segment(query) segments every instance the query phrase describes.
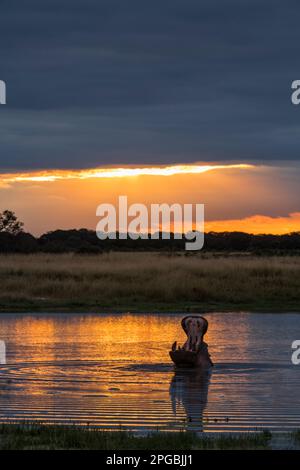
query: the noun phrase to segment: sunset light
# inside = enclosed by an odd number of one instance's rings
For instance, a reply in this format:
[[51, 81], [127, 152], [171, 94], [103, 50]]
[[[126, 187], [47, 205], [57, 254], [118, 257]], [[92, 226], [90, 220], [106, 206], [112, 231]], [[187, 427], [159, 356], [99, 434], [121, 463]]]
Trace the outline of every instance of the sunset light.
[[300, 72], [297, 62], [300, 40], [300, 2], [195, 0], [160, 2], [88, 0], [1, 2], [0, 145], [0, 451], [28, 450], [41, 461], [41, 450], [62, 450], [87, 464], [89, 449], [103, 468], [116, 465], [139, 470], [167, 465], [188, 470], [228, 463], [259, 462], [289, 464], [287, 457], [300, 449], [300, 293], [300, 167], [299, 144], [300, 108]]
[[102, 168], [75, 170], [51, 170], [36, 172], [5, 174], [0, 174], [0, 181], [6, 184], [18, 182], [51, 182], [61, 180], [69, 180], [80, 179], [80, 180], [100, 178], [118, 178], [142, 176], [170, 176], [188, 174], [201, 174], [210, 171], [216, 170], [239, 169], [243, 170], [253, 168], [253, 165], [245, 164], [211, 165], [206, 165], [192, 164], [190, 165], [156, 166], [148, 167], [142, 167]]

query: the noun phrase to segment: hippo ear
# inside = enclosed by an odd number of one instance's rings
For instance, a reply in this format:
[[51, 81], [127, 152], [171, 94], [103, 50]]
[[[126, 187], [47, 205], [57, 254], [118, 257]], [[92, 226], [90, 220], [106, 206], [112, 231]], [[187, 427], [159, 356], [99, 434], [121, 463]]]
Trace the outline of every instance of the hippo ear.
[[208, 321], [204, 318], [202, 319], [204, 320], [203, 331], [202, 335], [203, 337], [206, 333], [208, 329]]
[[188, 317], [184, 317], [181, 322], [181, 325], [185, 333], [187, 334], [187, 328], [186, 321]]

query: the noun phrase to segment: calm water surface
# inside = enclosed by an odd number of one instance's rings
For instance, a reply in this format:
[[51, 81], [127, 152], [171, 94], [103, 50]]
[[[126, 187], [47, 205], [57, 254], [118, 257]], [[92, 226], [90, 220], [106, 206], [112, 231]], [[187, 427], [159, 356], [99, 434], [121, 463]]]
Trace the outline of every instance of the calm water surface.
[[71, 423], [95, 425], [107, 429], [125, 428], [140, 431], [159, 429], [163, 430], [232, 431], [264, 429], [285, 430], [300, 428], [300, 367], [291, 364], [291, 342], [300, 338], [300, 314], [259, 314], [216, 313], [205, 315], [209, 321], [209, 330], [206, 339], [215, 366], [210, 374], [193, 371], [175, 371], [167, 353], [174, 340], [184, 343], [185, 336], [180, 326], [181, 315], [114, 315], [42, 314], [38, 315], [0, 314], [0, 340], [5, 341], [7, 350], [7, 363], [0, 366], [0, 421], [29, 419], [52, 423]]

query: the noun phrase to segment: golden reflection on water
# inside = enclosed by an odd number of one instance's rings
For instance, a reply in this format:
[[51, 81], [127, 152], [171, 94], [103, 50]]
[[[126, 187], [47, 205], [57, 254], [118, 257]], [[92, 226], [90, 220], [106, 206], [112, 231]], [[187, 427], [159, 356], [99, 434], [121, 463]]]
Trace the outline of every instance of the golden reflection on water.
[[[267, 399], [264, 403], [260, 396], [269, 397], [274, 390], [273, 379], [285, 380], [286, 371], [261, 371], [256, 365], [272, 358], [272, 350], [264, 352], [265, 337], [260, 337], [266, 326], [258, 328], [259, 324], [266, 321], [266, 317], [237, 314], [216, 314], [206, 315], [209, 321], [209, 329], [206, 338], [212, 358], [216, 365], [211, 374], [203, 374], [199, 371], [175, 371], [169, 356], [170, 345], [176, 340], [181, 344], [186, 340], [180, 325], [181, 315], [117, 315], [41, 314], [37, 315], [0, 315], [0, 339], [6, 341], [7, 353], [7, 365], [0, 368], [0, 420], [15, 419], [34, 419], [50, 422], [74, 422], [84, 424], [89, 423], [109, 429], [114, 429], [122, 426], [131, 429], [157, 429], [232, 430], [249, 426], [250, 422], [257, 427], [257, 416], [266, 415], [261, 424], [265, 426], [274, 411]], [[282, 414], [284, 400], [280, 396], [276, 399], [281, 405]], [[278, 332], [277, 326], [272, 319], [271, 326]], [[281, 394], [280, 383], [275, 393]], [[291, 331], [296, 330], [292, 324]]]
[[[45, 315], [32, 316], [28, 315], [15, 315], [12, 320], [6, 318], [6, 323], [10, 324], [10, 335], [20, 339], [23, 345], [27, 348], [30, 355], [26, 360], [34, 359], [36, 361], [50, 360], [62, 354], [66, 358], [69, 352], [53, 347], [63, 342], [72, 350], [72, 358], [74, 353], [77, 359], [85, 359], [92, 355], [103, 360], [120, 359], [133, 361], [162, 362], [169, 360], [168, 350], [172, 343], [176, 340], [180, 343], [184, 343], [186, 337], [180, 325], [181, 316], [175, 315], [88, 315], [84, 316], [80, 315], [59, 314], [51, 316]], [[230, 328], [229, 321], [224, 317], [211, 316], [208, 330], [205, 339], [216, 354], [222, 352], [229, 339], [226, 335]], [[248, 342], [250, 325], [247, 317], [231, 332], [238, 344]], [[247, 347], [244, 347], [244, 356], [247, 352]]]

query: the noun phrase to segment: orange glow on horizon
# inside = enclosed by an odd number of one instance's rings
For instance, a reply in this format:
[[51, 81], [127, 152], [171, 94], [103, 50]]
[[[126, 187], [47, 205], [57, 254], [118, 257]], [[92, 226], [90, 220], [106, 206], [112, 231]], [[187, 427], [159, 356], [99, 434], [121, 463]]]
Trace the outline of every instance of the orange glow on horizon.
[[234, 232], [232, 231], [244, 232], [254, 234], [270, 234], [281, 235], [300, 231], [300, 211], [295, 213], [292, 213], [285, 217], [273, 217], [261, 215], [255, 215], [241, 219], [228, 220], [208, 221], [205, 222], [205, 232]]
[[283, 167], [243, 164], [209, 164], [197, 162], [189, 165], [145, 166], [103, 167], [77, 170], [73, 169], [7, 173], [0, 173], [1, 211], [6, 209], [13, 210], [25, 224], [25, 230], [36, 235], [59, 229], [64, 230], [83, 227], [94, 230], [97, 224], [96, 209], [100, 203], [110, 203], [117, 207], [119, 195], [127, 195], [129, 204], [142, 203], [148, 207], [152, 204], [205, 204], [205, 232], [239, 231], [256, 234], [265, 233], [279, 234], [300, 231], [300, 209], [294, 201], [298, 193], [296, 175]]
[[188, 165], [181, 165], [141, 167], [120, 167], [100, 168], [76, 170], [54, 170], [38, 171], [32, 172], [0, 174], [0, 183], [7, 184], [21, 182], [52, 182], [62, 180], [81, 180], [101, 178], [121, 178], [141, 176], [169, 176], [189, 174], [201, 174], [206, 172], [215, 170], [238, 169], [251, 169], [255, 166], [247, 164], [203, 165], [199, 164], [192, 164]]

